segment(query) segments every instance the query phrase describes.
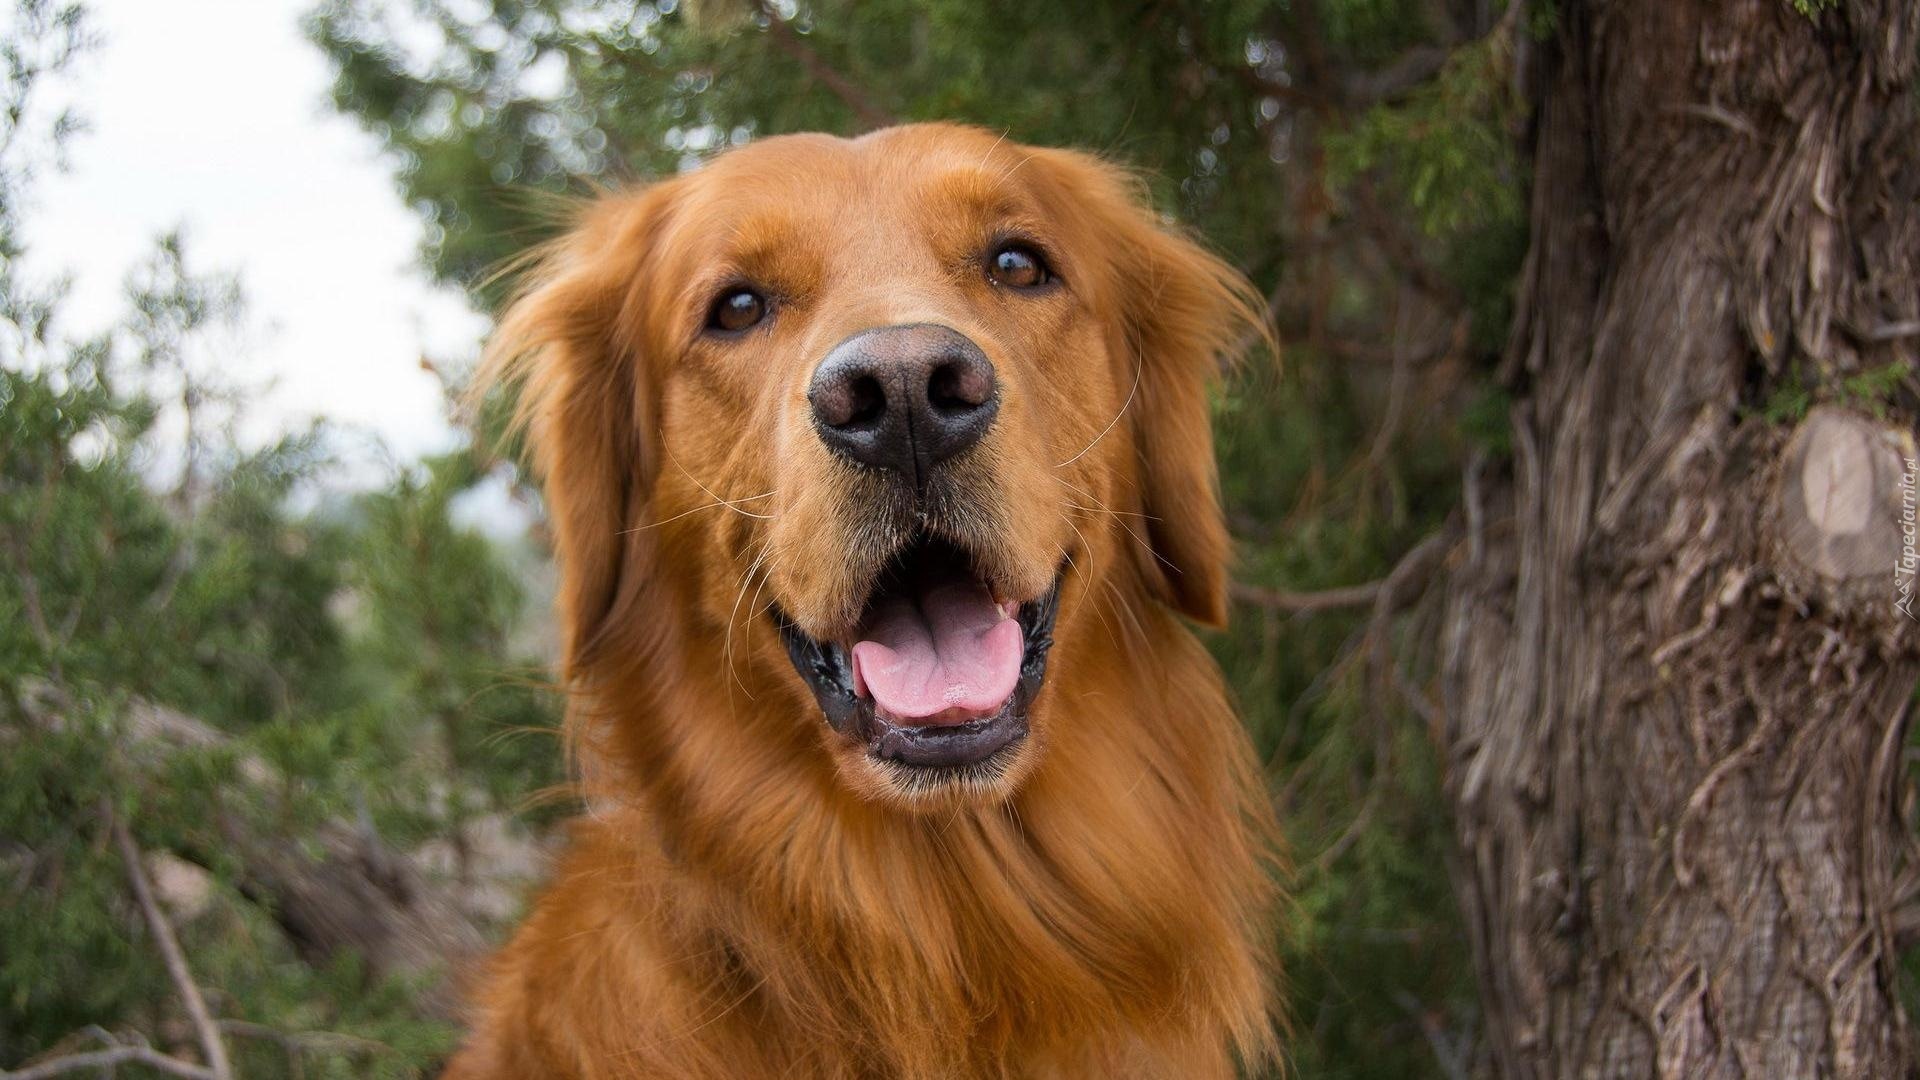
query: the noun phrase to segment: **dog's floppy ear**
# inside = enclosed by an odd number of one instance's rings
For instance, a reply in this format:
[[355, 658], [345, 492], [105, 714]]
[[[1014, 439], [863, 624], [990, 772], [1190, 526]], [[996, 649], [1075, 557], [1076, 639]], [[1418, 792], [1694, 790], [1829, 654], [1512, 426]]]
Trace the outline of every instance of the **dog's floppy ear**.
[[569, 232], [529, 256], [516, 291], [488, 344], [474, 394], [501, 386], [514, 396], [514, 429], [526, 435], [543, 492], [560, 573], [561, 630], [568, 673], [576, 673], [604, 637], [624, 589], [632, 585], [650, 546], [644, 531], [635, 530], [657, 466], [650, 377], [645, 360], [645, 278], [669, 192], [666, 184], [635, 193], [605, 196], [584, 208]]
[[1136, 550], [1147, 580], [1162, 582], [1166, 601], [1203, 625], [1223, 626], [1227, 619], [1227, 579], [1230, 543], [1221, 508], [1207, 388], [1240, 353], [1255, 342], [1274, 346], [1264, 300], [1242, 274], [1161, 220], [1150, 209], [1144, 184], [1123, 170], [1083, 154], [1059, 152], [1052, 159], [1067, 170], [1069, 189], [1106, 242], [1107, 274], [1124, 341], [1122, 348], [1138, 374], [1126, 415], [1134, 440], [1148, 550]]

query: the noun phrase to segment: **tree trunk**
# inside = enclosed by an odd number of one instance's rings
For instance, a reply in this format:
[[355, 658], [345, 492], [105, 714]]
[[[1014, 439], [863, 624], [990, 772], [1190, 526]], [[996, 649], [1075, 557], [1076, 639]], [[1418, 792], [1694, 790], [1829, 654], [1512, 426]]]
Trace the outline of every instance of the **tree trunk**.
[[1916, 348], [1920, 348], [1920, 147], [1912, 87], [1920, 18], [1906, 0], [1847, 0], [1804, 16], [1787, 0], [1561, 0], [1537, 60], [1532, 241], [1504, 375], [1515, 396], [1511, 467], [1469, 474], [1467, 549], [1448, 589], [1444, 671], [1449, 792], [1458, 820], [1456, 884], [1475, 952], [1494, 1072], [1507, 1078], [1902, 1076], [1913, 1062], [1896, 990], [1895, 909], [1916, 886], [1902, 803], [1907, 712], [1920, 671], [1920, 627], [1898, 608], [1903, 524], [1910, 519]]

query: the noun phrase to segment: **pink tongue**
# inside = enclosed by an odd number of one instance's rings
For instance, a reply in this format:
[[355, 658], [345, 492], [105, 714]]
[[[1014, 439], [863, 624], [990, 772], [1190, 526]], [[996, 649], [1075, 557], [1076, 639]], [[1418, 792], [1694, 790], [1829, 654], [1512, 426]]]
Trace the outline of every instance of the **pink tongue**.
[[879, 708], [893, 720], [957, 723], [998, 710], [1015, 688], [1025, 647], [1020, 625], [993, 602], [987, 589], [977, 583], [956, 581], [936, 585], [916, 598], [892, 593], [872, 612], [852, 653], [855, 692], [871, 695]]

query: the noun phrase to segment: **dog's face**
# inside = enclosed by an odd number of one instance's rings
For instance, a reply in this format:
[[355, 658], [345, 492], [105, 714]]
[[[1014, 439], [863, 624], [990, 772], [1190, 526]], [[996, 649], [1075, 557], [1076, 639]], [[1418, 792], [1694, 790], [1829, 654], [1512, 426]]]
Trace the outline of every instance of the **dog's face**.
[[577, 675], [621, 652], [638, 623], [677, 621], [687, 663], [722, 664], [737, 687], [773, 685], [775, 699], [734, 703], [806, 724], [844, 783], [875, 799], [920, 806], [1007, 795], [1044, 753], [1055, 710], [1044, 691], [1049, 666], [1124, 633], [1134, 604], [1165, 602], [1206, 623], [1222, 620], [1225, 538], [1216, 502], [1204, 385], [1221, 349], [1256, 317], [1241, 278], [1140, 210], [1123, 175], [1083, 155], [1021, 147], [971, 129], [921, 124], [849, 141], [817, 135], [769, 139], [724, 155], [697, 172], [599, 204], [553, 252], [503, 323], [494, 354], [521, 374], [563, 569], [569, 660]]

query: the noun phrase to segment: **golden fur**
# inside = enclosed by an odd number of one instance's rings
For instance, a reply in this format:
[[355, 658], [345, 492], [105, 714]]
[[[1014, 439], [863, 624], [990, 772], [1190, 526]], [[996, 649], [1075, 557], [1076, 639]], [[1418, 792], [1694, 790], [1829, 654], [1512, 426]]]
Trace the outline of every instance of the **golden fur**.
[[[1231, 1077], [1237, 1061], [1271, 1057], [1269, 811], [1261, 775], [1215, 666], [1179, 616], [1222, 623], [1228, 542], [1217, 500], [1205, 386], [1229, 344], [1260, 324], [1257, 299], [1232, 269], [1155, 221], [1126, 174], [1083, 154], [1018, 146], [969, 128], [913, 124], [849, 141], [823, 136], [774, 137], [725, 154], [696, 172], [596, 201], [539, 260], [492, 343], [489, 379], [516, 384], [543, 481], [560, 565], [569, 726], [590, 803], [553, 882], [479, 989], [474, 1032], [447, 1072], [453, 1078]], [[810, 634], [844, 632], [892, 541], [868, 519], [868, 477], [830, 457], [806, 420], [807, 375], [833, 344], [866, 327], [940, 322], [977, 341], [998, 370], [1003, 404], [993, 430], [960, 464], [969, 500], [950, 522], [1006, 596], [1034, 598], [1068, 559], [1049, 677], [1031, 709], [1032, 733], [1003, 777], [933, 792], [904, 790], [828, 725], [784, 653], [767, 611], [774, 601]], [[980, 271], [984, 249], [1009, 231], [1044, 242], [1065, 287], [1041, 297], [1008, 295]], [[722, 343], [700, 333], [715, 292], [745, 279], [777, 298], [769, 324]]]

